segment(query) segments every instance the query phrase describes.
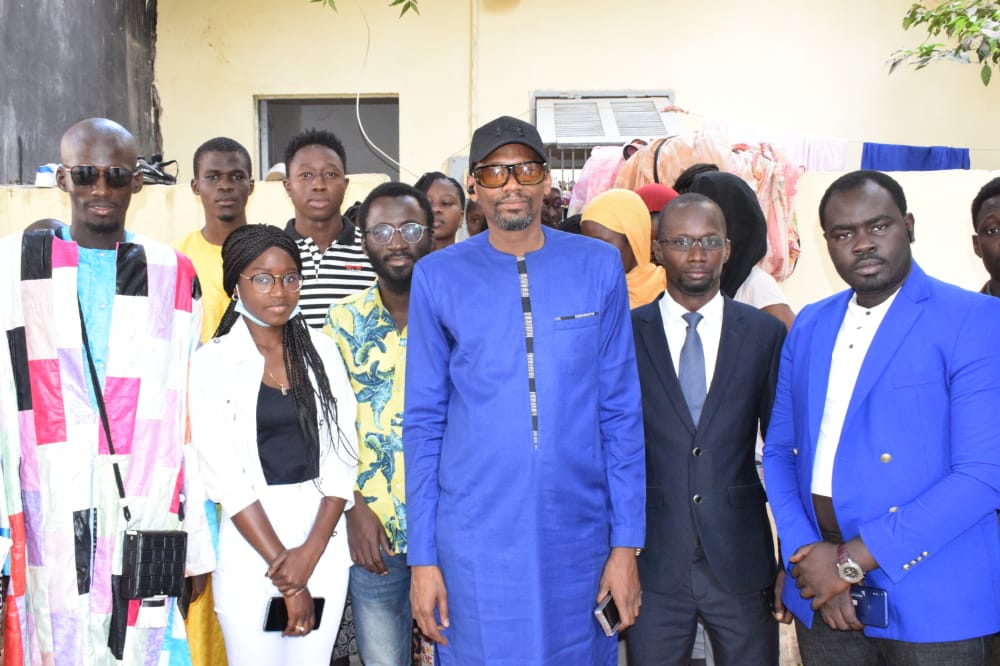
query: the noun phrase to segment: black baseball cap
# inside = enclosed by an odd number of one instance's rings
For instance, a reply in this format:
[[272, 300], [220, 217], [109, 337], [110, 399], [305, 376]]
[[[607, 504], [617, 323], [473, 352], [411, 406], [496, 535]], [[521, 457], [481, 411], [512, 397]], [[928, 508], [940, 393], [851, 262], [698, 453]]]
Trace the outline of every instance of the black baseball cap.
[[544, 145], [535, 126], [522, 120], [509, 116], [501, 116], [480, 127], [474, 132], [471, 143], [469, 158], [470, 167], [474, 167], [497, 149], [507, 144], [516, 143], [524, 145], [536, 152], [542, 162], [546, 162]]

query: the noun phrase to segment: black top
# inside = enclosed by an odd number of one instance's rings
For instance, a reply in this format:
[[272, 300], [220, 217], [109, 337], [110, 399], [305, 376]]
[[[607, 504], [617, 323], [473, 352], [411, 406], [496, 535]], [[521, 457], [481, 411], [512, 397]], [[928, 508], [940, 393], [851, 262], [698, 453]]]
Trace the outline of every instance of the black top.
[[280, 389], [270, 387], [261, 382], [256, 409], [258, 453], [267, 485], [288, 485], [313, 480], [318, 476], [318, 461], [311, 461], [304, 436], [299, 425], [294, 399], [291, 394], [283, 395]]

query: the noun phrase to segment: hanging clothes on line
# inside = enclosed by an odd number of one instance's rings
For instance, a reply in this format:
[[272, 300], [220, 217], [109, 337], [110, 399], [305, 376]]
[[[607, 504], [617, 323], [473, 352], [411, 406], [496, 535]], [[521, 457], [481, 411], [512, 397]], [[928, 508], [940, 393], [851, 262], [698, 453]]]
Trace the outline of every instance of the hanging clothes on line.
[[970, 170], [970, 153], [968, 148], [959, 148], [939, 146], [914, 146], [865, 142], [863, 146], [861, 168], [880, 171], [924, 171], [962, 169]]

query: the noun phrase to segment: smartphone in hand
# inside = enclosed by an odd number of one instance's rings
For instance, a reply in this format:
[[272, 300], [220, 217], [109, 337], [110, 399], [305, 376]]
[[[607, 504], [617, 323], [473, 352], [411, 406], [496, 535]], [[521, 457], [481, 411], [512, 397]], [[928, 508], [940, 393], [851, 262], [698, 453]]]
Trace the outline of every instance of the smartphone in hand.
[[858, 620], [862, 625], [883, 628], [888, 628], [888, 615], [887, 592], [883, 589], [859, 585], [852, 585], [850, 591], [851, 600], [855, 608], [855, 613]]
[[[288, 616], [287, 607], [283, 596], [275, 596], [270, 598], [268, 605], [264, 628], [264, 632], [279, 632], [284, 631], [288, 623]], [[314, 630], [320, 627], [325, 601], [324, 597], [313, 597], [315, 622], [312, 630]]]
[[594, 615], [601, 626], [605, 634], [609, 637], [613, 636], [620, 627], [621, 620], [618, 608], [610, 593], [598, 604], [594, 611]]

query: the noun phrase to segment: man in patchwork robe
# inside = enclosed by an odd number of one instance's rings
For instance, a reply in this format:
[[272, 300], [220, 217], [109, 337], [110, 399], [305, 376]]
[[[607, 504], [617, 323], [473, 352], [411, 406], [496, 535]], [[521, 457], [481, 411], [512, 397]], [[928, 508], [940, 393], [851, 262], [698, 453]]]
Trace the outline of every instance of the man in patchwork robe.
[[[125, 128], [107, 119], [89, 119], [72, 126], [62, 138], [58, 186], [71, 196], [71, 225], [57, 231], [27, 232], [0, 239], [0, 324], [8, 347], [0, 355], [0, 451], [4, 488], [0, 500], [0, 529], [12, 541], [8, 562], [10, 582], [5, 594], [4, 664], [182, 664], [191, 661], [175, 598], [130, 600], [120, 592], [122, 541], [125, 530], [188, 530], [188, 575], [205, 574], [215, 566], [196, 469], [186, 467], [188, 361], [198, 342], [201, 319], [200, 291], [191, 261], [168, 247], [125, 231], [124, 220], [131, 197], [142, 186], [134, 140]], [[114, 457], [104, 434], [82, 333], [81, 314], [109, 419]], [[120, 464], [131, 520], [125, 518], [114, 477], [113, 460]]]

